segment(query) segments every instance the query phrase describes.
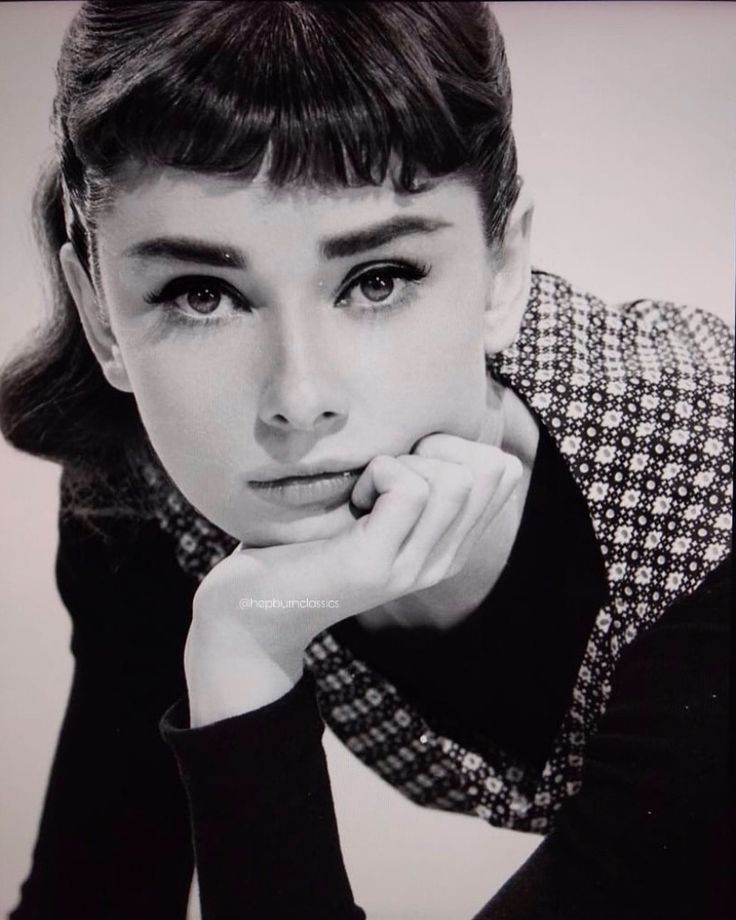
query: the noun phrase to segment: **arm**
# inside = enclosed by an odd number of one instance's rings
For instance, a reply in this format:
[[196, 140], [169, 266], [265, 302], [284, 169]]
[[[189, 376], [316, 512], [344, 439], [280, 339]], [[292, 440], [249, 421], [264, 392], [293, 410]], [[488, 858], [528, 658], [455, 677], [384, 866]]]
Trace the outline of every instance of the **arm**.
[[256, 710], [190, 729], [187, 698], [182, 698], [163, 715], [160, 733], [175, 755], [189, 803], [203, 920], [242, 920], [251, 916], [266, 920], [325, 918], [332, 920], [365, 920], [365, 912], [355, 904], [342, 858], [326, 762], [321, 742], [324, 726], [317, 707], [311, 675], [307, 671], [284, 696]]
[[[717, 920], [724, 919], [728, 862], [726, 750], [727, 746], [728, 622], [731, 581], [730, 564], [724, 564], [689, 598], [669, 610], [658, 624], [633, 644], [621, 666], [609, 708], [589, 748], [582, 791], [565, 806], [557, 826], [525, 864], [484, 907], [473, 920], [681, 920]], [[189, 798], [201, 891], [203, 920], [248, 917], [324, 917], [358, 920], [366, 915], [354, 904], [342, 860], [327, 772], [321, 745], [322, 726], [314, 701], [311, 676], [306, 672], [290, 692], [266, 707], [191, 730], [185, 699], [166, 712], [160, 729], [174, 751]]]
[[730, 868], [728, 751], [729, 633], [732, 582], [730, 557], [692, 595], [670, 608], [658, 623], [631, 645], [621, 663], [609, 708], [588, 747], [581, 791], [563, 807], [556, 828], [473, 920], [645, 920], [720, 920], [728, 916], [727, 902]]
[[[188, 624], [180, 615], [190, 607], [193, 588], [183, 577], [157, 527], [140, 530], [131, 545], [121, 531], [109, 544], [79, 519], [66, 519], [60, 526], [56, 571], [59, 593], [73, 620], [74, 677], [50, 773], [29, 876], [22, 887], [20, 900], [9, 916], [14, 920], [44, 920], [61, 916], [89, 920], [143, 917], [179, 920], [184, 916], [193, 866], [186, 799], [174, 764], [157, 731], [161, 710], [186, 687], [180, 661]], [[155, 569], [159, 583], [145, 576]]]
[[[206, 575], [193, 598], [193, 614], [184, 655], [188, 696], [163, 717], [162, 733], [173, 749], [189, 799], [203, 920], [258, 916], [264, 918], [299, 917], [364, 918], [364, 912], [355, 906], [342, 862], [327, 769], [321, 745], [322, 725], [308, 677], [303, 672], [303, 653], [313, 638], [333, 623], [459, 573], [478, 534], [497, 517], [520, 481], [521, 463], [496, 448], [437, 433], [423, 440], [417, 448], [445, 456], [378, 456], [371, 461], [352, 491], [352, 503], [365, 511], [352, 526], [331, 539], [246, 549], [240, 546]], [[258, 603], [243, 606], [243, 596]]]

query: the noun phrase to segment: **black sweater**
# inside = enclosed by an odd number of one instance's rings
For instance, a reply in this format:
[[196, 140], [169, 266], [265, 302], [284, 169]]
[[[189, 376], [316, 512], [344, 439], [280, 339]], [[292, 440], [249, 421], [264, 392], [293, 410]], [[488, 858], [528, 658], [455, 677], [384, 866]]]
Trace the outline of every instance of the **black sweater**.
[[[74, 680], [47, 791], [32, 869], [11, 920], [70, 918], [184, 918], [196, 850], [203, 918], [323, 918], [352, 920], [366, 916], [355, 904], [344, 869], [321, 738], [323, 729], [308, 671], [287, 695], [262, 709], [190, 730], [182, 658], [196, 581], [178, 568], [169, 539], [153, 524], [105, 523], [105, 538], [74, 517], [61, 520], [56, 580], [73, 620]], [[501, 920], [725, 917], [729, 870], [727, 751], [728, 642], [731, 580], [730, 557], [688, 598], [682, 600], [626, 649], [602, 724], [587, 748], [582, 790], [565, 805], [553, 832], [476, 917]], [[451, 633], [399, 628], [370, 633], [352, 619], [332, 629], [337, 639], [390, 680], [434, 724], [473, 750], [498, 744], [541, 767], [565, 709], [588, 633], [606, 594], [605, 574], [585, 505], [553, 443], [543, 429], [524, 516], [509, 562], [489, 597]]]

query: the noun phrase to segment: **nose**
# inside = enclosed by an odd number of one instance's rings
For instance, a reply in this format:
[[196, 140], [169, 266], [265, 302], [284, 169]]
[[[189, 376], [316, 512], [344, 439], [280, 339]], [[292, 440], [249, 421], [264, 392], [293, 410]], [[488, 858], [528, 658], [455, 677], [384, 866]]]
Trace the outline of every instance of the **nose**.
[[302, 311], [302, 318], [287, 317], [274, 324], [270, 366], [259, 409], [259, 418], [270, 427], [284, 433], [291, 431], [326, 433], [342, 425], [347, 417], [346, 389], [336, 369], [335, 343], [329, 341], [314, 311]]

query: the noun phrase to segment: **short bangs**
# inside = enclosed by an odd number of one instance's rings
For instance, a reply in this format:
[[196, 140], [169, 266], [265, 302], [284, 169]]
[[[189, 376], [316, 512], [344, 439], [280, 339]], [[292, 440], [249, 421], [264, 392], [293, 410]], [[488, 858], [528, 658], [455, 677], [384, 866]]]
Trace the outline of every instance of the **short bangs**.
[[[374, 184], [384, 182], [393, 154], [401, 165], [396, 181], [406, 192], [415, 187], [420, 170], [435, 176], [456, 172], [468, 161], [471, 152], [456, 114], [447, 103], [452, 80], [441, 86], [436, 61], [430, 61], [427, 48], [437, 46], [420, 33], [441, 25], [426, 7], [418, 18], [409, 4], [344, 4], [207, 2], [191, 4], [143, 4], [129, 11], [131, 38], [125, 45], [125, 59], [119, 60], [88, 103], [78, 101], [68, 133], [81, 162], [106, 174], [126, 160], [211, 173], [235, 173], [249, 179], [259, 171], [268, 150], [267, 178], [277, 185], [296, 181], [325, 185]], [[118, 33], [123, 9], [116, 10]]]

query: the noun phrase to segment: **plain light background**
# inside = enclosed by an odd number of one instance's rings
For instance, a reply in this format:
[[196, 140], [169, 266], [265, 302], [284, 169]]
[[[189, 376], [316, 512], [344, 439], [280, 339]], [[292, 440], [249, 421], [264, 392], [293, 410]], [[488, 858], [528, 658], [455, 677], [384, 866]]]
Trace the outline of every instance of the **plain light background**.
[[[614, 302], [648, 296], [701, 306], [733, 323], [736, 104], [736, 4], [699, 2], [495, 3], [494, 8], [506, 37], [515, 96], [515, 127], [522, 171], [535, 196], [533, 264], [566, 276], [576, 284]], [[0, 910], [4, 917], [18, 899], [18, 889], [28, 870], [49, 769], [72, 675], [69, 618], [58, 597], [53, 577], [59, 468], [22, 454], [0, 441], [0, 504], [5, 515], [0, 535], [0, 663], [2, 686], [0, 735], [4, 740], [0, 794]], [[356, 898], [372, 920], [468, 920], [538, 844], [539, 837], [491, 828], [481, 820], [417, 808], [368, 771], [326, 731], [326, 742], [344, 854]], [[0, 303], [0, 361], [43, 315], [42, 279], [29, 228], [29, 201], [37, 169], [50, 148], [48, 123], [53, 92], [53, 71], [63, 31], [79, 5], [75, 1], [0, 4], [0, 114], [3, 142], [0, 146], [2, 291]]]

